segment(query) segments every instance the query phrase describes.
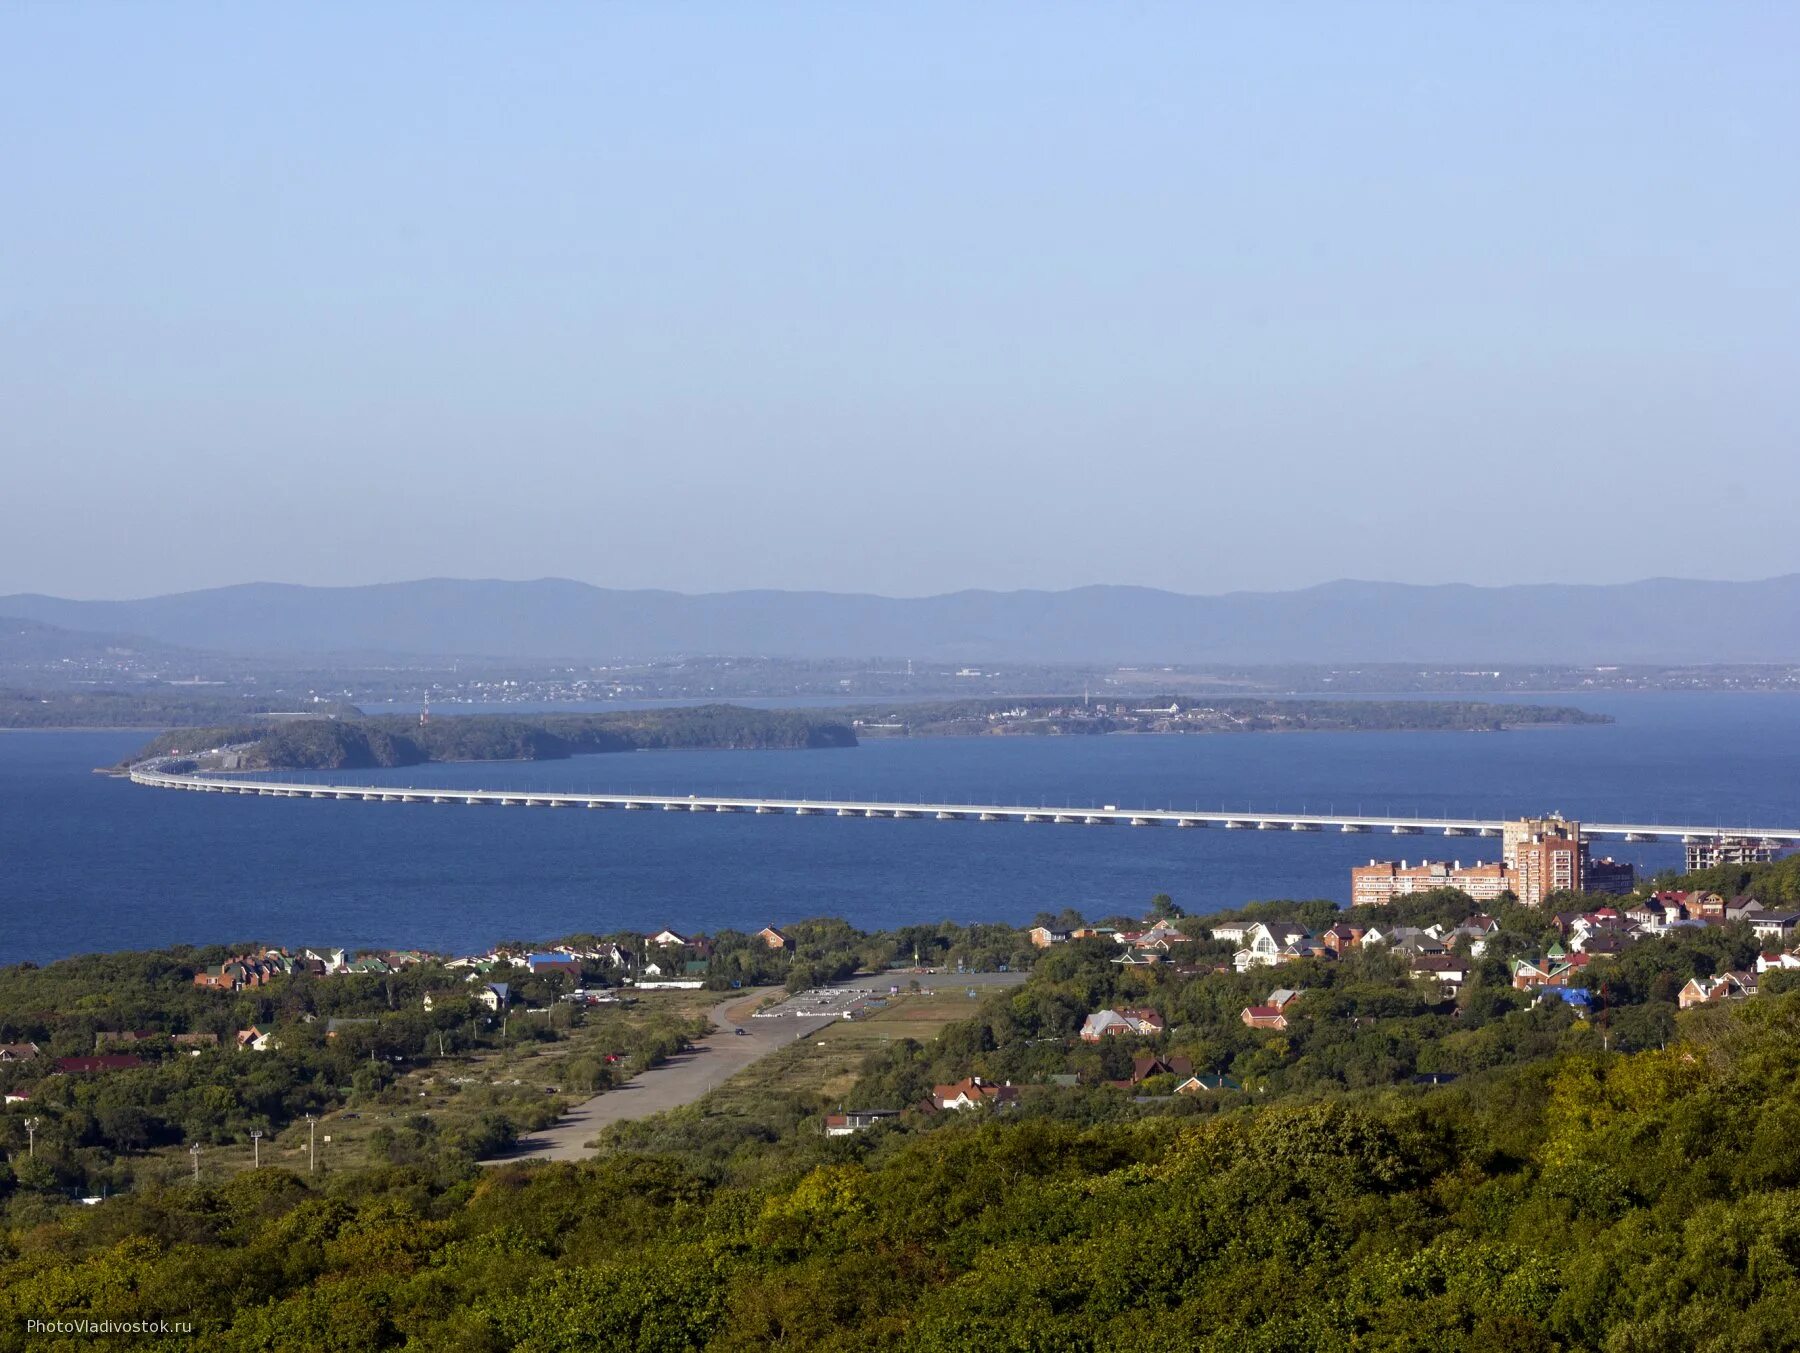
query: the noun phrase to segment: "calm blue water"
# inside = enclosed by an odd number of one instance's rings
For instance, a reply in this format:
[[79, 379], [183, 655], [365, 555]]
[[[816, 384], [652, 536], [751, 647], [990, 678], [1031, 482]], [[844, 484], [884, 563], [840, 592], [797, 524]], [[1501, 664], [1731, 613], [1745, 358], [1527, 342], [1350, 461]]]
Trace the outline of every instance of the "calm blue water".
[[[1012, 824], [535, 810], [207, 796], [153, 791], [89, 773], [143, 744], [145, 733], [0, 733], [0, 963], [106, 949], [236, 940], [470, 949], [508, 938], [550, 937], [581, 930], [748, 927], [830, 913], [870, 928], [936, 918], [1018, 920], [1073, 904], [1093, 915], [1135, 909], [1160, 890], [1195, 912], [1271, 897], [1347, 897], [1348, 868], [1373, 853], [1488, 858], [1494, 841]], [[1558, 810], [1575, 817], [1773, 825], [1800, 822], [1800, 697], [1773, 694], [1652, 693], [1545, 698], [1614, 714], [1616, 725], [1488, 735], [1408, 733], [895, 741], [841, 751], [636, 753], [527, 765], [463, 765], [362, 773], [394, 784], [597, 789], [1281, 810], [1332, 809], [1489, 816]], [[1654, 868], [1679, 863], [1675, 847], [1608, 845], [1612, 853]]]

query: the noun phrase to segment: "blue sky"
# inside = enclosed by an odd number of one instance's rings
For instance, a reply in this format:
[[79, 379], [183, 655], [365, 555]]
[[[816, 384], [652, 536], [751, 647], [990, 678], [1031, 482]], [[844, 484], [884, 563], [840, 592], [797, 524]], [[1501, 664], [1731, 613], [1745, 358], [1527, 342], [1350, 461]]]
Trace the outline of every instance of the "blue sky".
[[1792, 516], [1800, 491], [1800, 307], [1793, 250], [1800, 235], [1800, 9], [1784, 5], [306, 5], [16, 3], [0, 10], [0, 461], [0, 589], [118, 597], [258, 578], [340, 584], [421, 576], [570, 576], [613, 586], [808, 587], [893, 593], [1125, 581], [1196, 591], [1295, 586], [1337, 577], [1483, 582], [1761, 576], [1800, 569]]

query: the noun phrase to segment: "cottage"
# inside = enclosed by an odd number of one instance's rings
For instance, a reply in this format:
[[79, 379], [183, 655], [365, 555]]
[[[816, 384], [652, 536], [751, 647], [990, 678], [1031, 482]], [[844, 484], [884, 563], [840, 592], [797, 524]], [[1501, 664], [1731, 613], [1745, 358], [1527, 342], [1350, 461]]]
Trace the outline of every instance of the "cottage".
[[1467, 963], [1451, 954], [1414, 954], [1409, 960], [1409, 970], [1413, 976], [1436, 981], [1453, 989], [1460, 988], [1468, 979]]
[[824, 1135], [830, 1137], [846, 1136], [898, 1116], [898, 1110], [884, 1109], [861, 1109], [826, 1115], [824, 1122]]
[[1041, 949], [1048, 948], [1068, 941], [1070, 937], [1069, 932], [1058, 930], [1048, 926], [1038, 925], [1027, 930], [1027, 938], [1034, 947]]
[[1099, 1042], [1108, 1037], [1127, 1036], [1153, 1036], [1163, 1031], [1165, 1023], [1153, 1009], [1129, 1009], [1119, 1010], [1105, 1009], [1089, 1015], [1082, 1025], [1079, 1036], [1083, 1041]]
[[1541, 986], [1567, 986], [1572, 970], [1569, 964], [1547, 959], [1541, 963], [1520, 959], [1514, 961], [1512, 983], [1515, 989], [1526, 990]]
[[936, 1110], [964, 1110], [985, 1106], [1004, 1107], [1017, 1103], [1019, 1096], [1017, 1088], [1008, 1084], [995, 1086], [976, 1076], [946, 1085], [933, 1085], [929, 1104]]
[[39, 1054], [38, 1044], [29, 1042], [12, 1044], [0, 1044], [0, 1063], [12, 1063], [32, 1060]]
[[1678, 1008], [1685, 1010], [1707, 1004], [1714, 1004], [1744, 999], [1757, 993], [1754, 974], [1729, 972], [1710, 978], [1692, 978], [1678, 993]]
[[1245, 971], [1252, 966], [1269, 966], [1283, 961], [1283, 951], [1298, 943], [1309, 939], [1310, 935], [1305, 927], [1292, 922], [1256, 922], [1245, 933], [1243, 954], [1248, 957], [1239, 971]]
[[1767, 940], [1785, 941], [1794, 936], [1800, 925], [1800, 913], [1785, 912], [1777, 913], [1765, 911], [1746, 916], [1753, 932], [1760, 938]]
[[1285, 1030], [1288, 1026], [1288, 1019], [1281, 1009], [1271, 1005], [1255, 1005], [1245, 1007], [1241, 1013], [1241, 1021], [1248, 1027], [1255, 1029]]
[[1232, 1077], [1212, 1074], [1197, 1074], [1191, 1076], [1175, 1087], [1175, 1094], [1185, 1095], [1242, 1090], [1241, 1084]]
[[534, 975], [560, 973], [579, 978], [581, 971], [581, 961], [571, 955], [555, 952], [529, 954], [527, 961], [528, 970]]
[[1146, 950], [1134, 948], [1110, 960], [1112, 963], [1125, 966], [1153, 966], [1162, 962], [1163, 954], [1154, 950]]
[[1787, 971], [1800, 970], [1800, 954], [1766, 951], [1759, 954], [1755, 966], [1757, 974], [1761, 974], [1771, 971]]
[[679, 933], [669, 929], [664, 929], [646, 938], [646, 943], [651, 946], [664, 947], [685, 947], [689, 941]]
[[792, 947], [792, 941], [782, 932], [772, 926], [766, 926], [756, 934], [755, 938], [770, 950], [786, 950]]
[[1120, 1083], [1121, 1088], [1135, 1087], [1155, 1075], [1169, 1075], [1185, 1078], [1192, 1074], [1192, 1063], [1190, 1058], [1180, 1055], [1166, 1057], [1154, 1055], [1139, 1055], [1133, 1058], [1132, 1070], [1127, 1080]]
[[143, 1060], [135, 1055], [123, 1054], [103, 1054], [99, 1055], [62, 1057], [55, 1060], [54, 1067], [57, 1072], [65, 1074], [86, 1074], [137, 1068], [144, 1065]]
[[474, 999], [491, 1011], [498, 1012], [506, 1008], [510, 1002], [510, 988], [508, 983], [487, 983], [481, 991], [477, 992]]

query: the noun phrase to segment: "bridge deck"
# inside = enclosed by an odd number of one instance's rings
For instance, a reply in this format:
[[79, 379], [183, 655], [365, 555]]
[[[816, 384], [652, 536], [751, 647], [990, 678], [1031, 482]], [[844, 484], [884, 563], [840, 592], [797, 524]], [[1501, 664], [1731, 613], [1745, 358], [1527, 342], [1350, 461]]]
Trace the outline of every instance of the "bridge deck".
[[[640, 810], [853, 816], [913, 819], [1044, 822], [1253, 830], [1384, 832], [1400, 835], [1435, 833], [1451, 836], [1498, 836], [1504, 825], [1503, 819], [1401, 817], [1388, 815], [1233, 812], [1158, 808], [1100, 807], [773, 798], [708, 795], [623, 794], [479, 789], [261, 780], [133, 768], [132, 782], [159, 788], [303, 798]], [[1800, 827], [1762, 827], [1721, 824], [1582, 823], [1584, 837], [1645, 841], [1742, 837], [1786, 845], [1800, 844]]]

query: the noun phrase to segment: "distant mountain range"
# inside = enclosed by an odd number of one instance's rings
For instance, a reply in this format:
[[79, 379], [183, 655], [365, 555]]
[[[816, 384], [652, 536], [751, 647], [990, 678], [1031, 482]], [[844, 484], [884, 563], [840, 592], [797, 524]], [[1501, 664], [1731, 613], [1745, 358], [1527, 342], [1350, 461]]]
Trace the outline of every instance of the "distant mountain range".
[[0, 596], [0, 616], [217, 652], [272, 654], [380, 653], [580, 661], [699, 654], [817, 658], [871, 655], [974, 661], [1166, 663], [1743, 663], [1800, 661], [1800, 574], [1751, 583], [1658, 579], [1619, 585], [1422, 586], [1344, 581], [1293, 591], [1198, 596], [1130, 586], [1093, 586], [1064, 591], [967, 591], [914, 599], [820, 592], [747, 591], [694, 595], [652, 590], [612, 590], [557, 578], [522, 582], [442, 579], [342, 588], [256, 583], [127, 601], [76, 601], [37, 595]]

